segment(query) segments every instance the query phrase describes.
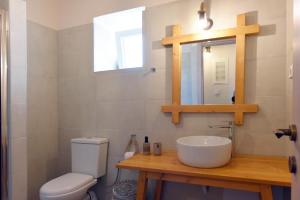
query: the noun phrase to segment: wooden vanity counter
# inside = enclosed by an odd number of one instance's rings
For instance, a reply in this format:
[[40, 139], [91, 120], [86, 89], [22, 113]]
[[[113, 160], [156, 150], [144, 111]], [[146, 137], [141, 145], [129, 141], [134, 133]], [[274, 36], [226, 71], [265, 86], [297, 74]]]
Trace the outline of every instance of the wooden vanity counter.
[[272, 200], [272, 191], [271, 186], [280, 186], [291, 187], [291, 175], [288, 169], [288, 160], [284, 157], [266, 156], [240, 155], [234, 156], [228, 164], [222, 167], [209, 169], [190, 167], [180, 163], [175, 152], [166, 152], [159, 156], [138, 154], [127, 160], [122, 161], [116, 165], [118, 168], [139, 170], [139, 173], [137, 195], [137, 199], [141, 200], [145, 199], [148, 178], [157, 180], [156, 193], [155, 199], [160, 199], [162, 188], [163, 190], [163, 181], [167, 181], [210, 186], [234, 189], [256, 192], [259, 192], [262, 200]]

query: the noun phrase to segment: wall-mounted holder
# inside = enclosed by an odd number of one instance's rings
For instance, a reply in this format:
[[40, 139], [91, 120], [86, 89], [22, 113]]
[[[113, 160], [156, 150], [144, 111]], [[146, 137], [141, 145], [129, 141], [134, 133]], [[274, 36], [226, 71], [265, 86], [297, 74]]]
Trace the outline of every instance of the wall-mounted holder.
[[[172, 122], [177, 125], [180, 121], [180, 113], [187, 112], [193, 113], [208, 112], [234, 113], [234, 121], [236, 125], [242, 125], [244, 121], [244, 113], [249, 112], [253, 113], [258, 112], [258, 104], [245, 104], [245, 100], [244, 96], [245, 90], [245, 52], [246, 36], [259, 33], [259, 24], [246, 25], [246, 14], [237, 15], [237, 27], [227, 29], [206, 31], [198, 33], [183, 35], [181, 33], [181, 25], [174, 25], [172, 31], [173, 31], [172, 36], [163, 38], [161, 42], [163, 46], [172, 46], [172, 105], [165, 105], [160, 108], [162, 112], [172, 113]], [[195, 105], [181, 105], [181, 45], [183, 44], [224, 39], [228, 39], [231, 38], [235, 38], [236, 42], [236, 59], [235, 104]]]
[[151, 68], [146, 68], [144, 74], [145, 75], [149, 74], [150, 73], [155, 73], [156, 71], [156, 67], [149, 67]]
[[278, 129], [273, 133], [278, 137], [276, 138], [281, 138], [283, 136], [289, 136], [290, 140], [295, 142], [297, 139], [297, 130], [296, 125], [292, 124], [291, 124], [288, 129]]

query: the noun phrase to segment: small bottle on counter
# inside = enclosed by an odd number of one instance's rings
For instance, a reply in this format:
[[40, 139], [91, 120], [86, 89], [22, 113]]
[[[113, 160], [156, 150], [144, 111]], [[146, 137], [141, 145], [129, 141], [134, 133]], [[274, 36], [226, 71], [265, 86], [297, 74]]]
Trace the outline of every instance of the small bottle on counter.
[[151, 151], [150, 150], [150, 144], [148, 139], [148, 135], [147, 137], [146, 135], [145, 140], [143, 144], [143, 154], [146, 155], [150, 155]]
[[153, 145], [153, 154], [157, 156], [160, 156], [162, 153], [162, 146], [161, 142], [155, 142]]
[[129, 142], [126, 148], [124, 155], [124, 159], [127, 159], [138, 153], [139, 153], [139, 148], [138, 143], [136, 139], [136, 135], [134, 134], [132, 134], [130, 138]]

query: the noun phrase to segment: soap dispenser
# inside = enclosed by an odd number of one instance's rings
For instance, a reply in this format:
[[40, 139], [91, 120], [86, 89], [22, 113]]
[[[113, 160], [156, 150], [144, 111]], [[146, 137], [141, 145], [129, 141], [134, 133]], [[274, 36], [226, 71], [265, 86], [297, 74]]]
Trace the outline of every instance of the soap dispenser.
[[145, 140], [143, 144], [143, 154], [146, 155], [150, 155], [151, 151], [150, 153], [150, 145], [149, 140], [147, 135], [145, 138]]

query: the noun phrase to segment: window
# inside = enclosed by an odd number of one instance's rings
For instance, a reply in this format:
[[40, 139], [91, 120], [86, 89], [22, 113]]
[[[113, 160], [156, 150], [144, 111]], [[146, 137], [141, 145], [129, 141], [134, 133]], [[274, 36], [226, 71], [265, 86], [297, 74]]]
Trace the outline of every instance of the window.
[[102, 71], [142, 67], [143, 65], [143, 53], [142, 20], [142, 14], [146, 7], [140, 7], [138, 8], [132, 9], [110, 14], [101, 16], [94, 18], [94, 72]]

